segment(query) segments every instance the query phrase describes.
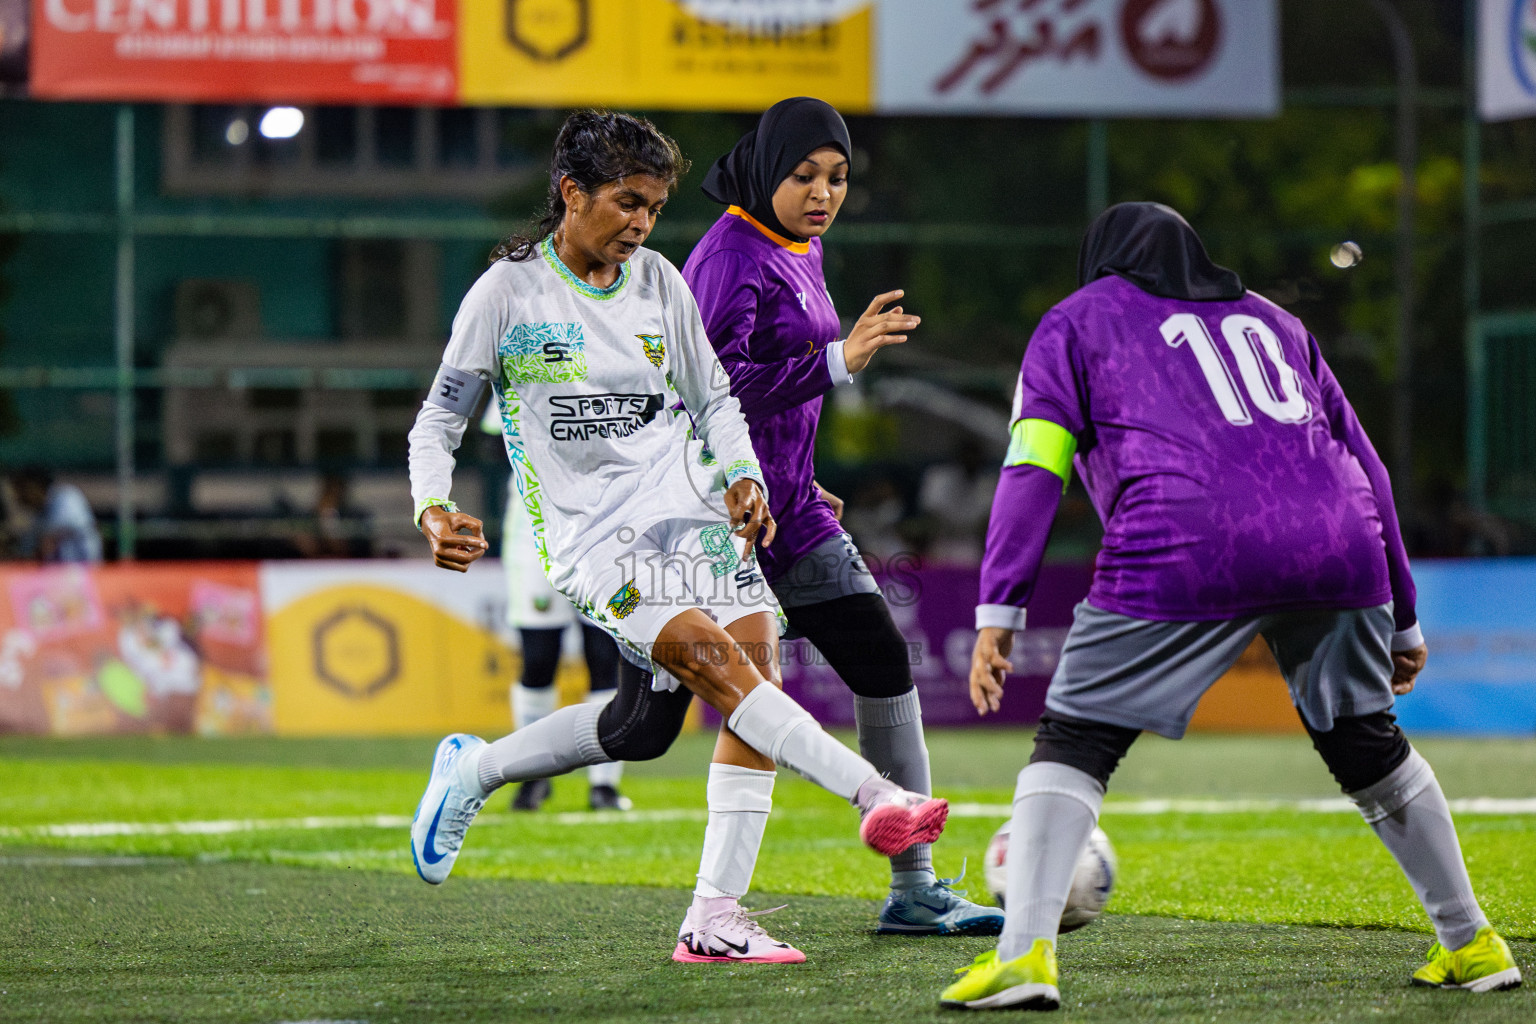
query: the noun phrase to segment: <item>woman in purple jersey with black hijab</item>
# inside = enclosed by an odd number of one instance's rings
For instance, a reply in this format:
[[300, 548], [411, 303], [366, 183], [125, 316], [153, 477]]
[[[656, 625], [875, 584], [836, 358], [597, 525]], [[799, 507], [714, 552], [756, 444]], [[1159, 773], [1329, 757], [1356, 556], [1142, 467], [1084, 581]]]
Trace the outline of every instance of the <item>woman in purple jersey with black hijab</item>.
[[[778, 524], [778, 538], [759, 554], [763, 569], [792, 629], [812, 642], [854, 693], [860, 750], [887, 777], [914, 791], [930, 793], [928, 756], [904, 639], [851, 539], [840, 525], [841, 503], [816, 485], [812, 461], [822, 396], [865, 368], [878, 348], [903, 341], [920, 320], [899, 307], [900, 289], [875, 297], [845, 340], [823, 275], [821, 237], [830, 227], [847, 192], [852, 146], [839, 112], [821, 100], [801, 97], [780, 101], [763, 114], [757, 127], [711, 167], [702, 186], [706, 195], [728, 208], [693, 251], [683, 270], [765, 470], [771, 510]], [[735, 903], [748, 889], [767, 813], [733, 809], [768, 807], [774, 780], [772, 764], [722, 730], [709, 783], [710, 815], [694, 908]], [[965, 901], [934, 876], [930, 848], [924, 844], [892, 858], [891, 893], [879, 917], [879, 932], [913, 934], [996, 934], [1003, 921], [998, 911]], [[731, 850], [731, 857], [712, 856], [711, 850]]]

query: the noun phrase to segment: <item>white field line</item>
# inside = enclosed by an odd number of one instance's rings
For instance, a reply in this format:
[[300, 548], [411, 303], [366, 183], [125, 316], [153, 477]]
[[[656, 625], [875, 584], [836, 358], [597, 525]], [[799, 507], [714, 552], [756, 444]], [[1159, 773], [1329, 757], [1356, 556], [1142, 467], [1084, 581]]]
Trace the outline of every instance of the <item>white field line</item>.
[[[1263, 812], [1358, 813], [1355, 804], [1346, 797], [1316, 799], [1248, 799], [1230, 800], [1208, 799], [1159, 799], [1108, 801], [1103, 806], [1102, 814], [1157, 815], [1174, 813], [1214, 815]], [[1448, 804], [1453, 813], [1496, 815], [1536, 815], [1536, 798], [1497, 798], [1479, 797], [1449, 800]], [[1007, 804], [960, 803], [951, 805], [950, 816], [961, 818], [981, 817], [990, 818], [1012, 816], [1012, 806]]]
[[[410, 826], [412, 818], [405, 815], [369, 815], [365, 816], [313, 816], [293, 818], [163, 822], [90, 822], [0, 827], [0, 838], [12, 839], [34, 837], [59, 838], [88, 838], [126, 836], [219, 835], [258, 831], [297, 831], [352, 828], [404, 829]], [[534, 822], [541, 825], [560, 825], [564, 826], [630, 824], [705, 820], [708, 812], [703, 808], [629, 811], [567, 812], [539, 816]], [[493, 818], [482, 820], [482, 825], [513, 824], [512, 820]], [[518, 818], [515, 822], [520, 824], [530, 819]]]
[[[259, 831], [299, 831], [352, 828], [404, 829], [410, 826], [411, 817], [403, 815], [352, 816], [164, 822], [89, 822], [0, 827], [0, 839], [189, 835], [219, 835]], [[1263, 812], [1354, 813], [1355, 805], [1345, 797], [1328, 799], [1272, 800], [1158, 799], [1107, 802], [1102, 811], [1107, 815], [1209, 814], [1214, 815]], [[558, 813], [529, 818], [489, 818], [482, 825], [534, 823], [545, 826], [601, 826], [704, 821], [706, 809], [681, 809]], [[1536, 798], [1477, 798], [1448, 801], [1454, 813], [1492, 815], [1536, 815]], [[1006, 818], [1013, 812], [1009, 804], [952, 803], [949, 816], [956, 818]]]
[[0, 857], [0, 866], [39, 867], [75, 867], [84, 868], [138, 866], [179, 863], [178, 858], [135, 856], [100, 856], [40, 857], [25, 856], [21, 857]]

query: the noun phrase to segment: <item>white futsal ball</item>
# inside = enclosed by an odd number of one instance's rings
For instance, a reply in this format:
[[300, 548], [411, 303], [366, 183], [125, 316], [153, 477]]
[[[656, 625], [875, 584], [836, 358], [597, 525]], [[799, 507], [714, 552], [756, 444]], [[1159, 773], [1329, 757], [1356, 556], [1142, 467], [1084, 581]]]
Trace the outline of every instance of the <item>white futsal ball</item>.
[[[1058, 930], [1063, 933], [1080, 928], [1096, 919], [1102, 912], [1111, 894], [1118, 872], [1117, 860], [1112, 846], [1103, 830], [1095, 827], [1079, 860]], [[1006, 862], [1010, 836], [1010, 822], [1005, 822], [992, 837], [985, 854], [984, 876], [987, 887], [1000, 907], [1005, 905], [1006, 889]]]

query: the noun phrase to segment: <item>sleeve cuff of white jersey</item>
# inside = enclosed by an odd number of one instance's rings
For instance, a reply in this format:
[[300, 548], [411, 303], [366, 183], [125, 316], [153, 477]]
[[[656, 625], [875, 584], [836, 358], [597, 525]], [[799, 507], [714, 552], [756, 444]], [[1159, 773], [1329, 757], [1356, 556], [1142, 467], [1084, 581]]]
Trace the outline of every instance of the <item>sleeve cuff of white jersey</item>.
[[1423, 646], [1425, 642], [1420, 622], [1415, 622], [1411, 627], [1394, 632], [1391, 643], [1391, 649], [1393, 653], [1408, 651]]
[[834, 386], [842, 386], [853, 383], [854, 378], [847, 368], [844, 352], [845, 341], [837, 340], [828, 345], [826, 350], [827, 366]]
[[414, 516], [414, 522], [417, 529], [421, 531], [421, 518], [427, 509], [433, 507], [440, 507], [449, 512], [459, 512], [458, 506], [450, 500], [438, 498], [425, 498], [417, 501]]
[[759, 464], [752, 460], [738, 460], [731, 463], [724, 469], [723, 474], [727, 488], [742, 479], [750, 479], [758, 483], [766, 498], [767, 494], [766, 477]]
[[1017, 632], [1025, 629], [1026, 609], [1006, 605], [984, 604], [976, 607], [976, 629], [991, 628], [1000, 628]]

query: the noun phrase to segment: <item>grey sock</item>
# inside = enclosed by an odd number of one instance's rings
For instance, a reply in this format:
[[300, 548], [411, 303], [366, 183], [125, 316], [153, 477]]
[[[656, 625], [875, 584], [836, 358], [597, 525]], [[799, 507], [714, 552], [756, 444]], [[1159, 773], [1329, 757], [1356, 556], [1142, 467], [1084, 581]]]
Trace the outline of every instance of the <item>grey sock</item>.
[[1385, 778], [1367, 788], [1349, 794], [1365, 818], [1399, 864], [1431, 920], [1440, 944], [1450, 951], [1469, 943], [1488, 922], [1474, 895], [1446, 800], [1430, 765], [1414, 750], [1407, 760]]
[[603, 706], [591, 704], [579, 704], [560, 709], [526, 728], [522, 728], [488, 745], [479, 757], [478, 776], [482, 786], [489, 792], [504, 784], [561, 775], [576, 768], [610, 761], [598, 741], [597, 722]]
[[[876, 769], [905, 790], [931, 796], [931, 783], [928, 752], [925, 743], [918, 692], [915, 688], [905, 694], [889, 698], [872, 698], [855, 695], [855, 712], [860, 752]], [[894, 885], [897, 872], [910, 879], [916, 872], [925, 877], [919, 884], [931, 884], [934, 880], [930, 844], [918, 844], [891, 858]]]
[[1028, 764], [1018, 775], [1007, 856], [1007, 892], [1004, 928], [996, 951], [1000, 960], [1009, 960], [1027, 953], [1039, 937], [1054, 942], [1078, 861], [1098, 818], [1105, 790], [1095, 778], [1075, 768], [1052, 761]]

